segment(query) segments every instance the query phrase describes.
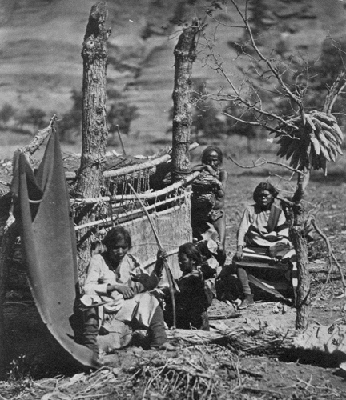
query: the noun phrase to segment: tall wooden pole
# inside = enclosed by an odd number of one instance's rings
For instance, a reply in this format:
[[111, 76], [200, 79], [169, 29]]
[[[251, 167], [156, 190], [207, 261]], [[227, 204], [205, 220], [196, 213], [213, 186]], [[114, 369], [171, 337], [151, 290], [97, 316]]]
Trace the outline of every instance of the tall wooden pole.
[[196, 36], [199, 30], [198, 20], [194, 20], [191, 26], [184, 29], [179, 39], [174, 51], [175, 57], [175, 84], [173, 94], [174, 109], [173, 118], [172, 155], [172, 180], [175, 181], [183, 178], [190, 168], [190, 164], [189, 147], [191, 139], [192, 108], [191, 99], [191, 78], [192, 64], [195, 60]]
[[[82, 197], [98, 197], [103, 183], [103, 163], [106, 151], [108, 135], [106, 120], [106, 91], [107, 69], [107, 40], [110, 34], [110, 30], [105, 28], [105, 23], [107, 16], [107, 12], [105, 2], [97, 2], [91, 9], [84, 39], [82, 51], [83, 65], [83, 82], [82, 86], [83, 94], [82, 127], [82, 154], [76, 189], [76, 194]], [[82, 230], [77, 238], [78, 242], [78, 263], [79, 275], [83, 275], [90, 260], [90, 241], [87, 233]], [[91, 215], [86, 212], [82, 215], [77, 215], [76, 222], [81, 223], [88, 221]]]
[[310, 275], [308, 269], [308, 249], [307, 240], [304, 234], [304, 207], [303, 203], [305, 188], [307, 185], [309, 178], [309, 172], [306, 170], [304, 175], [298, 174], [297, 188], [292, 200], [293, 204], [292, 208], [293, 214], [293, 220], [290, 229], [290, 234], [296, 253], [298, 285], [296, 291], [296, 329], [306, 329], [308, 322], [310, 303]]
[[304, 231], [304, 206], [303, 201], [305, 193], [305, 189], [308, 183], [310, 175], [309, 171], [305, 169], [304, 174], [298, 174], [296, 191], [291, 201], [287, 202], [283, 201], [282, 203], [286, 218], [289, 225], [289, 236], [296, 251], [296, 257], [297, 277], [298, 283], [295, 295], [296, 317], [296, 329], [306, 329], [308, 322], [310, 307], [310, 276], [308, 268], [308, 246]]

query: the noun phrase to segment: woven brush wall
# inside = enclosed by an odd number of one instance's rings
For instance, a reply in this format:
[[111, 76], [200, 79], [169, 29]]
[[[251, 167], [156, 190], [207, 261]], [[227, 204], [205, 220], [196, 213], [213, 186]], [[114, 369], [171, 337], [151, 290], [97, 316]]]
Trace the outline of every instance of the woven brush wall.
[[[172, 271], [174, 278], [179, 278], [181, 274], [178, 263], [177, 251], [179, 246], [184, 243], [192, 241], [190, 196], [186, 196], [184, 203], [171, 209], [151, 214], [153, 221], [155, 225], [163, 247], [169, 253], [168, 262]], [[130, 231], [132, 238], [133, 247], [131, 251], [142, 263], [150, 269], [153, 268], [158, 248], [151, 226], [147, 218], [142, 218], [127, 222], [121, 225]]]

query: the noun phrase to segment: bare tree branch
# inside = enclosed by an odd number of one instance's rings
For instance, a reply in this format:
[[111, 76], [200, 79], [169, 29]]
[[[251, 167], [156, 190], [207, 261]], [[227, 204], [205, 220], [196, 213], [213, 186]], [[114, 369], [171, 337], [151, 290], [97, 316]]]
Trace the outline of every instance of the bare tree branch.
[[245, 14], [243, 14], [235, 0], [231, 0], [232, 4], [233, 4], [244, 23], [246, 29], [249, 34], [252, 47], [256, 52], [261, 60], [266, 63], [266, 64], [272, 72], [276, 78], [287, 95], [289, 97], [296, 103], [301, 111], [302, 118], [303, 116], [303, 105], [300, 97], [296, 96], [289, 88], [285, 83], [282, 78], [276, 67], [269, 61], [269, 59], [264, 56], [257, 46], [254, 39], [251, 28], [248, 22], [247, 11], [247, 7], [248, 1], [246, 1], [246, 5]]
[[273, 133], [276, 133], [280, 135], [284, 135], [291, 136], [284, 130], [277, 129], [270, 126], [264, 122], [254, 121], [250, 121], [239, 118], [233, 115], [226, 112], [223, 112], [222, 114], [238, 122], [253, 126], [260, 126]]
[[346, 295], [346, 284], [344, 275], [340, 264], [337, 260], [335, 255], [332, 249], [332, 247], [328, 238], [317, 225], [315, 220], [313, 219], [312, 218], [311, 222], [314, 228], [324, 241], [327, 247], [328, 267], [329, 265], [328, 272], [328, 277], [332, 269], [333, 264], [333, 260], [337, 267], [342, 281], [344, 294]]
[[241, 93], [241, 89], [237, 88], [231, 79], [225, 71], [223, 67], [223, 63], [219, 54], [217, 57], [213, 51], [213, 46], [210, 41], [202, 31], [202, 33], [206, 41], [209, 52], [208, 57], [211, 57], [213, 59], [213, 63], [216, 67], [209, 66], [223, 76], [225, 80], [231, 88], [234, 94], [228, 93], [224, 95], [219, 94], [220, 98], [217, 100], [222, 101], [232, 101], [236, 103], [240, 103], [249, 109], [255, 112], [268, 118], [271, 118], [288, 127], [293, 128], [297, 128], [285, 120], [287, 119], [281, 117], [273, 112], [269, 112], [263, 109], [262, 105], [259, 107], [254, 103], [250, 101]]
[[263, 158], [259, 158], [258, 160], [253, 162], [253, 165], [249, 166], [242, 165], [236, 161], [230, 156], [226, 157], [231, 160], [233, 163], [241, 168], [246, 169], [251, 169], [256, 168], [262, 166], [266, 164], [274, 165], [282, 167], [292, 172], [299, 174], [303, 176], [305, 175], [304, 171], [299, 170], [291, 167], [283, 163], [271, 161], [267, 160]]
[[57, 119], [57, 115], [55, 113], [50, 120], [49, 126], [44, 129], [39, 131], [28, 145], [21, 148], [20, 151], [24, 153], [29, 155], [33, 155], [39, 148], [45, 140], [51, 133], [51, 132], [55, 132], [55, 123]]
[[345, 70], [342, 70], [338, 75], [332, 86], [329, 91], [325, 99], [323, 110], [326, 114], [331, 114], [332, 110], [332, 108], [338, 96], [344, 88], [346, 84], [346, 81]]

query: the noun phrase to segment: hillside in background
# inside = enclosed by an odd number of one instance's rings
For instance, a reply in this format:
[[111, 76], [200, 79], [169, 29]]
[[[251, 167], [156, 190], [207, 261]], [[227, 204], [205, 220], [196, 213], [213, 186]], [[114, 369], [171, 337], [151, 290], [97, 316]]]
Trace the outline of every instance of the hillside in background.
[[[90, 10], [94, 0], [0, 0], [1, 37], [0, 80], [0, 108], [7, 102], [21, 114], [31, 107], [44, 110], [49, 117], [54, 112], [61, 116], [72, 107], [71, 90], [81, 91], [82, 69], [81, 46]], [[109, 12], [108, 23], [112, 30], [109, 43], [108, 88], [117, 90], [128, 104], [136, 106], [138, 117], [132, 122], [130, 134], [137, 138], [170, 138], [166, 133], [170, 126], [171, 97], [174, 81], [174, 58], [173, 51], [184, 22], [190, 22], [193, 16], [205, 17], [206, 8], [216, 2], [197, 0], [172, 1], [168, 0], [109, 0], [107, 4]], [[256, 0], [250, 3], [250, 10], [260, 45], [289, 59], [292, 54], [298, 54], [305, 60], [320, 60], [322, 45], [329, 36], [345, 42], [346, 13], [342, 1], [307, 0], [303, 1]], [[239, 18], [229, 2], [219, 1], [217, 9], [208, 20], [207, 35], [213, 38], [216, 52], [222, 55], [228, 72], [242, 80], [241, 72], [236, 68], [237, 50], [234, 45], [244, 34]], [[208, 91], [218, 90], [219, 86], [225, 86], [225, 81], [207, 65], [205, 44], [201, 37], [198, 57], [194, 65], [193, 76], [196, 82], [206, 84]], [[247, 65], [245, 61], [241, 71], [246, 74]]]

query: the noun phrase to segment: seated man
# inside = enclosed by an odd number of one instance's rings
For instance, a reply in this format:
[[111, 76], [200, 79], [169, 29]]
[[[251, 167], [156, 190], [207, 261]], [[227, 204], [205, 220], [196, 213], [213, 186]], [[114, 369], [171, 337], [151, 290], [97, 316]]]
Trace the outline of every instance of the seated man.
[[[84, 344], [97, 351], [100, 344], [102, 348], [102, 336], [98, 337], [99, 333], [107, 334], [114, 331], [114, 326], [118, 320], [132, 328], [147, 328], [152, 348], [159, 348], [170, 349], [167, 339], [163, 318], [163, 313], [158, 301], [150, 291], [158, 285], [163, 267], [162, 254], [158, 254], [155, 269], [150, 276], [141, 266], [134, 256], [127, 254], [132, 245], [130, 233], [121, 226], [117, 226], [108, 231], [103, 241], [104, 251], [100, 254], [93, 254], [83, 289], [85, 294], [81, 299], [83, 304], [89, 306], [85, 315]], [[113, 351], [112, 343], [106, 345]], [[98, 313], [94, 312], [98, 306]], [[99, 321], [94, 317], [98, 315]]]
[[[282, 258], [289, 254], [293, 255], [292, 246], [288, 238], [288, 228], [285, 216], [283, 211], [279, 205], [275, 204], [274, 200], [279, 192], [268, 182], [261, 182], [255, 189], [253, 196], [255, 204], [246, 207], [239, 228], [237, 236], [237, 250], [234, 259], [236, 263], [244, 259], [244, 256], [249, 257], [262, 258], [264, 260], [273, 260]], [[243, 300], [239, 308], [242, 309], [246, 308], [254, 302], [246, 270], [238, 264], [237, 269], [238, 277], [242, 285], [243, 293]]]

